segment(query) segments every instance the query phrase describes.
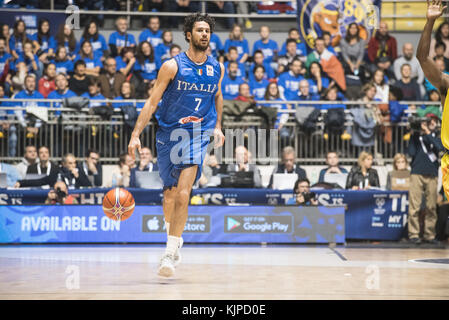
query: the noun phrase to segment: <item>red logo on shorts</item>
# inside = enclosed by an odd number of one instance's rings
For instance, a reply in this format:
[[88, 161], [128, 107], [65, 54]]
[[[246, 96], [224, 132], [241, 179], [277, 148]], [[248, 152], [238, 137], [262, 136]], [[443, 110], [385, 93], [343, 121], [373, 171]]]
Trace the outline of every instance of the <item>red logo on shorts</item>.
[[190, 116], [182, 118], [179, 121], [180, 124], [186, 124], [191, 122], [194, 123], [198, 123], [203, 121], [203, 118], [199, 118], [194, 116]]

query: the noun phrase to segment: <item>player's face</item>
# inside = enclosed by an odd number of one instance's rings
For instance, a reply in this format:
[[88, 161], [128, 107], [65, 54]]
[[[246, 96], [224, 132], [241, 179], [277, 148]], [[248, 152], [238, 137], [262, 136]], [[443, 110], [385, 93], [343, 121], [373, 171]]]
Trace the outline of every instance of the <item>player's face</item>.
[[210, 27], [208, 23], [203, 21], [199, 21], [194, 24], [191, 35], [190, 40], [190, 44], [196, 49], [200, 51], [206, 51], [209, 45], [210, 37]]

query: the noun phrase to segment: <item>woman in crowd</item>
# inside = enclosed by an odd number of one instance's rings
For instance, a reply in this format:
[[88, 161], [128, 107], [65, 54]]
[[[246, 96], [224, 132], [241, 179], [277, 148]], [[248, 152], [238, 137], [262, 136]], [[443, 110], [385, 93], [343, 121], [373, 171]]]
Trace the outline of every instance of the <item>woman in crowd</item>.
[[136, 59], [134, 52], [134, 47], [124, 47], [121, 51], [119, 56], [116, 57], [117, 69], [118, 70], [124, 74], [127, 78], [128, 79], [133, 76], [132, 75], [135, 67]]
[[384, 71], [381, 69], [377, 69], [374, 73], [372, 79], [372, 81], [376, 89], [376, 91], [375, 98], [385, 103], [388, 103], [389, 99], [389, 88], [388, 81], [385, 76]]
[[29, 40], [29, 37], [27, 35], [25, 22], [20, 19], [15, 22], [13, 29], [13, 32], [9, 40], [9, 48], [11, 52], [9, 53], [15, 58], [13, 59], [18, 59], [20, 54], [23, 54], [24, 51], [23, 46], [26, 40]]
[[379, 179], [378, 174], [376, 169], [372, 168], [373, 158], [372, 154], [362, 151], [358, 158], [358, 165], [354, 166], [349, 173], [347, 179], [346, 185], [346, 189], [359, 190], [364, 190], [368, 189], [372, 187], [380, 187]]
[[99, 58], [95, 56], [92, 50], [92, 45], [89, 41], [85, 41], [81, 43], [81, 48], [79, 52], [79, 53], [75, 59], [75, 63], [78, 60], [83, 60], [86, 64], [86, 69], [85, 71], [86, 75], [90, 75], [93, 76], [98, 77], [101, 69], [102, 67], [102, 63]]
[[74, 69], [74, 66], [72, 60], [70, 60], [67, 54], [67, 50], [65, 46], [59, 46], [56, 50], [55, 59], [51, 61], [51, 62], [55, 64], [56, 68], [56, 73], [64, 73], [68, 75], [69, 74], [73, 73]]
[[138, 89], [140, 96], [142, 96], [148, 85], [156, 80], [157, 74], [160, 67], [160, 60], [155, 59], [155, 53], [153, 47], [150, 42], [146, 41], [142, 41], [139, 45], [137, 51], [136, 63], [134, 65], [134, 70], [137, 77], [141, 79], [141, 84]]
[[60, 47], [61, 46], [65, 47], [66, 51], [66, 54], [69, 60], [73, 61], [76, 56], [77, 44], [73, 29], [71, 29], [69, 25], [68, 25], [64, 23], [59, 26], [55, 41], [56, 43], [56, 47]]
[[310, 93], [313, 94], [318, 94], [318, 95], [322, 94], [325, 89], [330, 87], [334, 84], [333, 80], [332, 83], [328, 77], [327, 78], [323, 70], [321, 65], [317, 62], [312, 62], [309, 67], [308, 74], [308, 80], [310, 87]]
[[449, 21], [445, 21], [440, 24], [435, 33], [435, 37], [431, 39], [430, 47], [429, 56], [433, 58], [435, 55], [435, 47], [436, 43], [442, 42], [446, 44], [446, 49], [444, 55], [447, 58], [449, 58]]
[[42, 63], [48, 63], [50, 59], [54, 58], [54, 54], [56, 47], [55, 41], [54, 37], [50, 33], [50, 24], [48, 19], [43, 18], [39, 20], [38, 27], [38, 31], [29, 38], [33, 41], [34, 50], [35, 54], [39, 57], [39, 61]]
[[173, 36], [171, 31], [167, 30], [165, 30], [162, 34], [162, 42], [156, 47], [155, 51], [155, 55], [157, 60], [163, 62], [166, 60], [171, 58], [170, 55], [170, 49], [173, 44]]
[[105, 59], [108, 52], [108, 46], [106, 41], [103, 35], [99, 33], [99, 28], [98, 24], [96, 20], [93, 20], [87, 24], [81, 37], [77, 47], [76, 52], [78, 53], [81, 48], [83, 43], [87, 41], [91, 43], [93, 53], [95, 57], [100, 59], [102, 63]]
[[229, 38], [225, 41], [224, 48], [224, 52], [228, 52], [229, 48], [233, 46], [237, 48], [238, 52], [238, 62], [242, 63], [246, 62], [249, 56], [249, 47], [247, 39], [245, 39], [243, 34], [239, 25], [234, 25], [229, 35]]
[[56, 75], [56, 68], [55, 64], [51, 63], [45, 65], [43, 75], [39, 80], [38, 83], [38, 91], [45, 97], [43, 98], [47, 98], [50, 93], [56, 89], [55, 81]]
[[408, 161], [406, 155], [401, 153], [397, 153], [394, 157], [393, 162], [393, 171], [388, 172], [387, 176], [386, 187], [387, 190], [409, 190], [410, 182], [410, 171], [408, 168]]

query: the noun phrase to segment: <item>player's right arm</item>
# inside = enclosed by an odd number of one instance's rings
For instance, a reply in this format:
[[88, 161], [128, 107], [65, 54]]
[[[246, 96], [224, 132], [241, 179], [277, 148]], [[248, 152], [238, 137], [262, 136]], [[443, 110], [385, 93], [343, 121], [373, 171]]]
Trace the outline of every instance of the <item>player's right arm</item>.
[[428, 7], [426, 16], [427, 20], [417, 48], [417, 58], [428, 81], [439, 90], [441, 95], [446, 95], [447, 88], [449, 87], [449, 76], [439, 70], [433, 60], [429, 55], [430, 45], [434, 23], [442, 14], [446, 7], [447, 6], [442, 7], [442, 0], [432, 0], [431, 3], [427, 0], [427, 5]]
[[135, 151], [136, 147], [140, 152], [141, 146], [139, 136], [150, 120], [152, 116], [156, 111], [158, 104], [171, 80], [173, 80], [176, 74], [177, 70], [177, 64], [175, 60], [171, 59], [162, 65], [157, 77], [151, 96], [147, 99], [134, 127], [128, 147], [128, 154], [135, 158]]

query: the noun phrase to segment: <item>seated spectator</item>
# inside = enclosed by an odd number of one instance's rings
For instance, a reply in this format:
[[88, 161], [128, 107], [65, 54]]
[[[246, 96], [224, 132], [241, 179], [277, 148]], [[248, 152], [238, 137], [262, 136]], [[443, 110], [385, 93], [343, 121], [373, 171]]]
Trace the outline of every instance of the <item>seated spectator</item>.
[[273, 79], [275, 79], [275, 72], [271, 66], [269, 62], [264, 62], [264, 56], [262, 52], [263, 51], [257, 50], [254, 52], [253, 58], [253, 62], [250, 67], [249, 72], [249, 78], [250, 82], [254, 77], [254, 68], [257, 66], [263, 66], [265, 71], [264, 74], [264, 79], [268, 80]]
[[[23, 19], [18, 19], [14, 24], [13, 28], [13, 32], [10, 38], [9, 39], [9, 45], [10, 53], [13, 57], [14, 59], [18, 59], [20, 55], [22, 55], [24, 52], [23, 44], [26, 42], [31, 41], [29, 38], [26, 31], [26, 25]], [[31, 42], [29, 43], [32, 44]]]
[[150, 148], [146, 147], [142, 147], [139, 153], [140, 157], [140, 161], [138, 165], [134, 168], [131, 169], [129, 186], [132, 188], [137, 188], [141, 186], [137, 184], [136, 176], [136, 172], [139, 171], [146, 171], [150, 172], [159, 171], [157, 163], [153, 163], [153, 157]]
[[199, 181], [200, 187], [207, 187], [209, 183], [211, 183], [212, 176], [213, 177], [215, 177], [226, 173], [225, 171], [226, 167], [219, 164], [217, 159], [215, 155], [211, 154], [213, 155], [206, 155], [206, 157], [204, 161], [204, 164], [201, 177]]
[[295, 196], [287, 200], [286, 205], [299, 205], [308, 206], [312, 205], [314, 206], [319, 205], [315, 194], [310, 192], [310, 181], [306, 178], [299, 178], [295, 183], [293, 191]]
[[91, 187], [92, 185], [90, 181], [84, 171], [78, 168], [76, 159], [74, 155], [69, 153], [62, 156], [62, 167], [60, 171], [58, 179], [60, 179], [65, 182], [69, 189], [70, 188]]
[[223, 61], [222, 57], [224, 53], [224, 47], [219, 36], [215, 33], [212, 33], [211, 35], [209, 44], [211, 49], [211, 53], [213, 57], [221, 62]]
[[23, 43], [23, 52], [19, 54], [18, 58], [15, 61], [13, 65], [11, 65], [11, 70], [14, 71], [18, 71], [18, 64], [23, 63], [25, 64], [27, 73], [32, 73], [38, 76], [40, 75], [39, 68], [39, 61], [38, 56], [33, 53], [33, 46], [31, 40], [28, 40]]
[[12, 63], [13, 59], [11, 55], [8, 53], [7, 48], [7, 43], [5, 39], [0, 37], [0, 81], [1, 81], [2, 76], [4, 73], [6, 67], [8, 66], [9, 69], [9, 63]]
[[372, 83], [367, 83], [362, 87], [362, 91], [363, 95], [361, 98], [362, 102], [364, 102], [363, 107], [364, 105], [364, 112], [368, 118], [373, 118], [376, 123], [380, 123], [381, 122], [380, 117], [380, 111], [377, 104], [371, 103], [368, 102], [380, 102], [381, 100], [375, 97], [376, 93], [376, 88], [374, 84]]
[[223, 100], [234, 100], [238, 95], [240, 83], [241, 84], [245, 82], [243, 78], [237, 76], [238, 72], [238, 65], [236, 61], [232, 61], [228, 63], [227, 72], [224, 76], [222, 80], [221, 87], [223, 95]]
[[349, 75], [348, 74], [357, 76], [361, 74], [360, 70], [363, 66], [362, 64], [365, 52], [365, 48], [366, 44], [365, 40], [361, 38], [360, 34], [360, 30], [357, 23], [354, 22], [349, 25], [347, 29], [346, 36], [342, 38], [339, 44], [341, 51], [342, 58], [345, 74]]
[[117, 187], [121, 187], [128, 188], [130, 184], [130, 177], [131, 167], [133, 160], [131, 156], [127, 153], [122, 153], [119, 157], [118, 165], [111, 170], [111, 179], [105, 183], [105, 187], [110, 188]]
[[126, 47], [121, 50], [121, 54], [119, 55], [115, 58], [117, 66], [117, 70], [119, 70], [125, 77], [132, 76], [133, 73], [135, 68], [136, 60], [136, 59], [133, 47]]
[[116, 20], [116, 31], [111, 34], [108, 42], [110, 50], [111, 55], [114, 57], [121, 55], [122, 49], [126, 47], [136, 47], [136, 42], [133, 34], [128, 33], [128, 22], [126, 17], [118, 17]]
[[379, 100], [385, 103], [388, 103], [389, 97], [389, 86], [386, 80], [385, 81], [386, 78], [383, 70], [381, 69], [377, 69], [374, 73], [372, 78], [372, 82], [374, 85], [376, 89], [376, 93], [374, 97], [374, 98]]
[[239, 85], [239, 93], [237, 97], [234, 100], [242, 101], [247, 102], [255, 103], [254, 97], [251, 95], [250, 88], [249, 84], [248, 84], [245, 82], [244, 82]]
[[88, 75], [94, 76], [98, 76], [103, 65], [99, 58], [94, 56], [91, 43], [89, 41], [85, 41], [81, 44], [81, 48], [78, 54], [74, 60], [75, 60], [75, 65], [77, 61], [81, 60], [85, 62], [85, 74]]
[[387, 176], [386, 187], [387, 190], [403, 190], [408, 191], [410, 186], [410, 171], [408, 168], [408, 161], [406, 155], [401, 153], [397, 153], [394, 157], [393, 162], [393, 171], [388, 172]]
[[283, 148], [281, 158], [282, 156], [281, 164], [277, 165], [272, 174], [270, 180], [268, 188], [273, 188], [273, 175], [278, 173], [293, 174], [297, 174], [299, 179], [307, 179], [307, 175], [305, 170], [295, 163], [295, 156], [296, 156], [294, 148], [289, 146]]
[[16, 168], [12, 165], [2, 162], [0, 162], [0, 173], [6, 173], [7, 181], [7, 186], [10, 187], [14, 187], [17, 181], [21, 178]]
[[[305, 79], [304, 79], [299, 82], [298, 100], [305, 101], [316, 101], [320, 100], [320, 96], [317, 94], [311, 93], [310, 88], [310, 84], [309, 80]], [[316, 105], [303, 105], [306, 106], [312, 106], [316, 107]]]
[[90, 179], [92, 179], [91, 182], [92, 186], [96, 187], [100, 187], [102, 184], [102, 180], [103, 176], [102, 171], [102, 166], [100, 162], [100, 155], [98, 151], [91, 149], [87, 151], [85, 160], [77, 166], [79, 171], [83, 171], [86, 176]]
[[444, 54], [445, 58], [449, 58], [449, 22], [447, 21], [443, 21], [438, 27], [436, 31], [435, 32], [434, 36], [431, 40], [430, 47], [429, 55], [430, 57], [434, 57], [436, 53], [435, 52], [436, 47], [434, 46], [438, 43], [442, 43], [441, 42], [445, 43], [446, 48]]
[[54, 183], [53, 187], [49, 192], [45, 201], [45, 204], [58, 205], [63, 205], [78, 204], [78, 203], [77, 199], [73, 197], [74, 196], [68, 194], [68, 189], [66, 183], [63, 181], [58, 181]]
[[26, 176], [21, 180], [18, 181], [15, 186], [16, 188], [23, 187], [42, 187], [52, 185], [57, 179], [58, 174], [60, 169], [58, 165], [49, 160], [50, 154], [48, 147], [42, 145], [39, 149], [39, 162], [35, 162], [35, 163], [28, 166], [26, 174], [27, 175], [31, 174], [44, 175], [44, 177], [36, 179], [30, 179]]
[[[74, 92], [69, 89], [68, 84], [67, 76], [63, 73], [59, 73], [55, 78], [55, 82], [56, 90], [52, 91], [48, 96], [48, 99], [61, 99], [68, 98], [76, 96]], [[51, 107], [57, 108], [61, 108], [62, 104], [59, 102], [53, 102]], [[55, 115], [58, 116], [61, 114], [61, 111], [55, 111]]]
[[85, 27], [82, 35], [80, 39], [75, 50], [78, 55], [82, 45], [85, 41], [90, 43], [92, 48], [93, 56], [103, 62], [106, 57], [107, 57], [108, 53], [108, 47], [106, 41], [104, 37], [100, 32], [98, 23], [96, 19], [92, 19], [89, 23], [87, 23]]
[[56, 47], [55, 39], [50, 32], [50, 25], [49, 20], [45, 18], [41, 18], [38, 23], [37, 32], [30, 36], [31, 41], [32, 40], [35, 52], [39, 59], [43, 63], [48, 63], [51, 58], [53, 58]]
[[126, 102], [122, 102], [120, 101], [134, 99], [135, 97], [135, 89], [133, 85], [133, 84], [128, 81], [126, 81], [122, 83], [120, 90], [120, 95], [114, 98], [113, 107], [116, 108], [121, 108], [122, 106], [131, 105], [131, 103]]
[[253, 71], [254, 77], [254, 79], [249, 82], [251, 93], [255, 100], [264, 100], [265, 93], [267, 85], [270, 84], [268, 80], [264, 79], [265, 68], [262, 66], [256, 66]]
[[296, 55], [303, 57], [307, 57], [307, 48], [304, 42], [301, 41], [300, 36], [299, 30], [296, 28], [291, 28], [288, 33], [288, 37], [286, 41], [287, 42], [284, 42], [279, 53], [279, 56], [285, 56], [288, 50], [287, 49], [287, 44], [289, 40], [290, 39], [291, 39], [295, 40], [296, 44]]
[[416, 109], [416, 115], [419, 117], [426, 117], [430, 114], [436, 116], [441, 122], [442, 118], [441, 109], [440, 107], [441, 103], [441, 98], [440, 94], [438, 90], [431, 90], [428, 95], [429, 97], [429, 101], [431, 101], [435, 103], [434, 105], [422, 105], [421, 107], [417, 108]]
[[322, 34], [322, 37], [324, 41], [326, 49], [330, 52], [335, 55], [337, 55], [337, 54], [333, 46], [333, 40], [336, 40], [336, 37], [332, 37], [330, 33], [326, 31], [325, 30]]
[[414, 54], [414, 49], [412, 43], [405, 43], [403, 46], [403, 55], [395, 60], [393, 65], [394, 71], [395, 76], [397, 80], [401, 79], [402, 75], [402, 65], [407, 64], [411, 67], [411, 72], [410, 76], [412, 80], [414, 80], [419, 84], [423, 84], [424, 80], [424, 73], [422, 69], [418, 60]]
[[[186, 0], [179, 0], [173, 1], [167, 1], [167, 6], [168, 4], [167, 10], [169, 12], [197, 12], [201, 11], [199, 7], [200, 3], [196, 1]], [[169, 26], [174, 29], [178, 28], [179, 18], [179, 17], [174, 16], [169, 18], [168, 23], [169, 21]]]
[[342, 103], [343, 102], [341, 98], [339, 96], [339, 92], [338, 87], [334, 85], [328, 88], [323, 93], [323, 100], [328, 101], [335, 102], [339, 101], [341, 103], [337, 103], [327, 104], [318, 105], [321, 109], [322, 110], [327, 110], [335, 108], [341, 108], [346, 109], [346, 104]]
[[74, 65], [72, 61], [67, 54], [67, 49], [63, 46], [59, 46], [56, 51], [55, 57], [56, 58], [50, 62], [55, 65], [56, 69], [56, 73], [64, 73], [68, 75], [74, 72]]
[[287, 122], [289, 118], [289, 114], [282, 111], [287, 110], [291, 110], [291, 105], [284, 103], [280, 103], [285, 100], [280, 95], [280, 91], [277, 82], [270, 82], [267, 86], [265, 91], [264, 100], [267, 101], [272, 101], [273, 103], [268, 104], [266, 103], [260, 104], [267, 107], [277, 108], [278, 112], [274, 128], [279, 130], [279, 134], [281, 138], [287, 138], [291, 136], [291, 129], [283, 125]]
[[279, 76], [278, 83], [281, 95], [284, 99], [289, 101], [298, 100], [299, 82], [304, 79], [303, 74], [302, 76], [301, 72], [303, 68], [302, 62], [298, 59], [296, 59], [291, 62], [289, 71], [283, 73]]
[[39, 163], [39, 161], [36, 147], [33, 145], [29, 145], [25, 147], [24, 157], [22, 158], [21, 162], [16, 165], [16, 169], [20, 177], [20, 179], [24, 179], [29, 166], [35, 163]]
[[246, 79], [247, 78], [245, 64], [238, 61], [238, 52], [236, 47], [232, 46], [228, 49], [226, 56], [227, 60], [224, 64], [225, 70], [228, 70], [228, 66], [230, 62], [234, 61], [238, 64], [238, 68], [237, 77], [242, 77], [240, 78]]
[[45, 65], [44, 70], [43, 77], [40, 78], [38, 82], [38, 91], [45, 97], [43, 98], [47, 98], [50, 93], [56, 89], [55, 82], [56, 72], [56, 68], [55, 64], [51, 63]]
[[338, 153], [335, 151], [329, 151], [326, 156], [326, 163], [328, 167], [321, 170], [319, 174], [319, 177], [318, 182], [324, 182], [325, 178], [325, 175], [334, 174], [341, 174], [348, 173], [348, 171], [344, 168], [340, 166], [339, 165], [339, 160]]
[[307, 79], [310, 85], [310, 92], [313, 94], [321, 95], [327, 87], [328, 88], [336, 83], [332, 80], [330, 80], [325, 74], [321, 66], [318, 62], [312, 62], [309, 67], [308, 72], [308, 77]]
[[[206, 12], [211, 13], [233, 14], [235, 14], [235, 6], [233, 2], [231, 1], [207, 1], [206, 6]], [[231, 29], [235, 24], [235, 20], [233, 17], [229, 17], [224, 19], [225, 21], [225, 25], [226, 29]]]
[[134, 72], [138, 78], [142, 78], [142, 85], [138, 89], [140, 97], [150, 83], [154, 83], [156, 79], [158, 71], [161, 65], [159, 60], [155, 59], [155, 56], [153, 46], [148, 41], [144, 41], [139, 44], [137, 52], [137, 60], [134, 66]]
[[80, 96], [84, 97], [89, 98], [89, 108], [97, 107], [102, 106], [106, 106], [106, 102], [94, 101], [97, 100], [106, 100], [106, 99], [100, 92], [100, 83], [97, 77], [94, 77], [89, 78], [88, 92], [85, 93]]
[[[170, 58], [165, 60], [165, 61], [175, 57], [176, 56], [181, 53], [182, 50], [180, 46], [176, 44], [172, 44], [170, 47], [170, 51], [169, 52]], [[207, 49], [210, 49], [210, 45], [209, 48]]]
[[443, 42], [439, 42], [435, 44], [435, 55], [433, 58], [435, 62], [438, 59], [442, 59], [444, 62], [445, 66], [445, 70], [446, 72], [449, 71], [449, 58], [445, 58], [444, 54], [446, 50], [446, 44]]
[[372, 65], [372, 71], [379, 68], [383, 70], [387, 75], [391, 79], [394, 75], [392, 69], [392, 64], [397, 58], [397, 42], [395, 38], [388, 33], [388, 24], [384, 21], [380, 21], [379, 26], [379, 30], [376, 32], [374, 37], [372, 37], [368, 43], [368, 57], [369, 61]]
[[245, 63], [247, 60], [249, 56], [249, 50], [248, 43], [247, 39], [245, 39], [243, 34], [239, 25], [234, 25], [231, 30], [229, 37], [225, 42], [224, 45], [224, 50], [225, 52], [229, 52], [229, 48], [233, 46], [237, 48], [238, 56], [237, 61], [241, 63]]
[[152, 48], [156, 48], [161, 42], [162, 44], [162, 30], [160, 30], [160, 22], [159, 17], [155, 16], [150, 16], [148, 19], [147, 28], [143, 30], [140, 34], [138, 39], [140, 44], [145, 41], [149, 42], [151, 44]]
[[117, 65], [116, 60], [112, 57], [108, 57], [105, 61], [104, 65], [106, 72], [102, 73], [99, 77], [100, 87], [101, 94], [109, 99], [113, 99], [120, 95], [120, 90], [121, 86], [126, 79], [124, 74], [118, 71], [117, 70]]
[[418, 84], [415, 79], [411, 75], [411, 67], [408, 63], [404, 63], [401, 68], [401, 76], [400, 80], [395, 83], [395, 86], [401, 89], [403, 98], [403, 100], [408, 101], [421, 101], [421, 95], [420, 88]]
[[[66, 50], [66, 54], [69, 60], [71, 60], [71, 61], [75, 58], [77, 50], [77, 41], [73, 30], [69, 25], [65, 23], [61, 23], [55, 38], [56, 46], [58, 48], [63, 46]], [[56, 52], [56, 57], [57, 59], [58, 55]]]
[[262, 51], [264, 58], [264, 62], [271, 63], [273, 59], [277, 59], [278, 50], [278, 46], [277, 42], [269, 38], [270, 36], [270, 30], [268, 26], [262, 25], [259, 30], [260, 39], [254, 42], [253, 47], [253, 56], [257, 50]]
[[254, 172], [254, 187], [258, 188], [262, 187], [262, 183], [260, 171], [255, 164], [249, 163], [249, 153], [247, 149], [242, 145], [235, 147], [235, 154], [236, 164], [228, 164], [227, 167], [226, 172], [237, 172], [241, 171], [248, 172]]
[[[445, 71], [445, 64], [443, 59], [439, 58], [435, 59], [435, 64], [438, 70], [442, 73], [449, 74], [449, 72], [447, 71]], [[438, 89], [434, 87], [427, 78], [425, 78], [424, 85], [427, 93], [428, 93], [433, 90], [437, 90]]]
[[286, 45], [286, 52], [278, 58], [278, 68], [277, 72], [279, 75], [289, 70], [291, 65], [294, 60], [298, 60], [302, 62], [303, 64], [306, 60], [306, 56], [302, 55], [298, 55], [297, 50], [297, 41], [293, 39], [288, 39]]
[[155, 49], [155, 56], [156, 60], [160, 61], [164, 61], [171, 58], [170, 55], [170, 49], [173, 44], [173, 35], [171, 31], [167, 30], [165, 30], [162, 34], [162, 41]]
[[353, 167], [349, 173], [347, 179], [346, 185], [346, 189], [359, 190], [365, 190], [370, 188], [375, 187], [379, 188], [380, 186], [377, 170], [372, 168], [373, 157], [369, 152], [362, 151], [358, 158], [358, 165]]

